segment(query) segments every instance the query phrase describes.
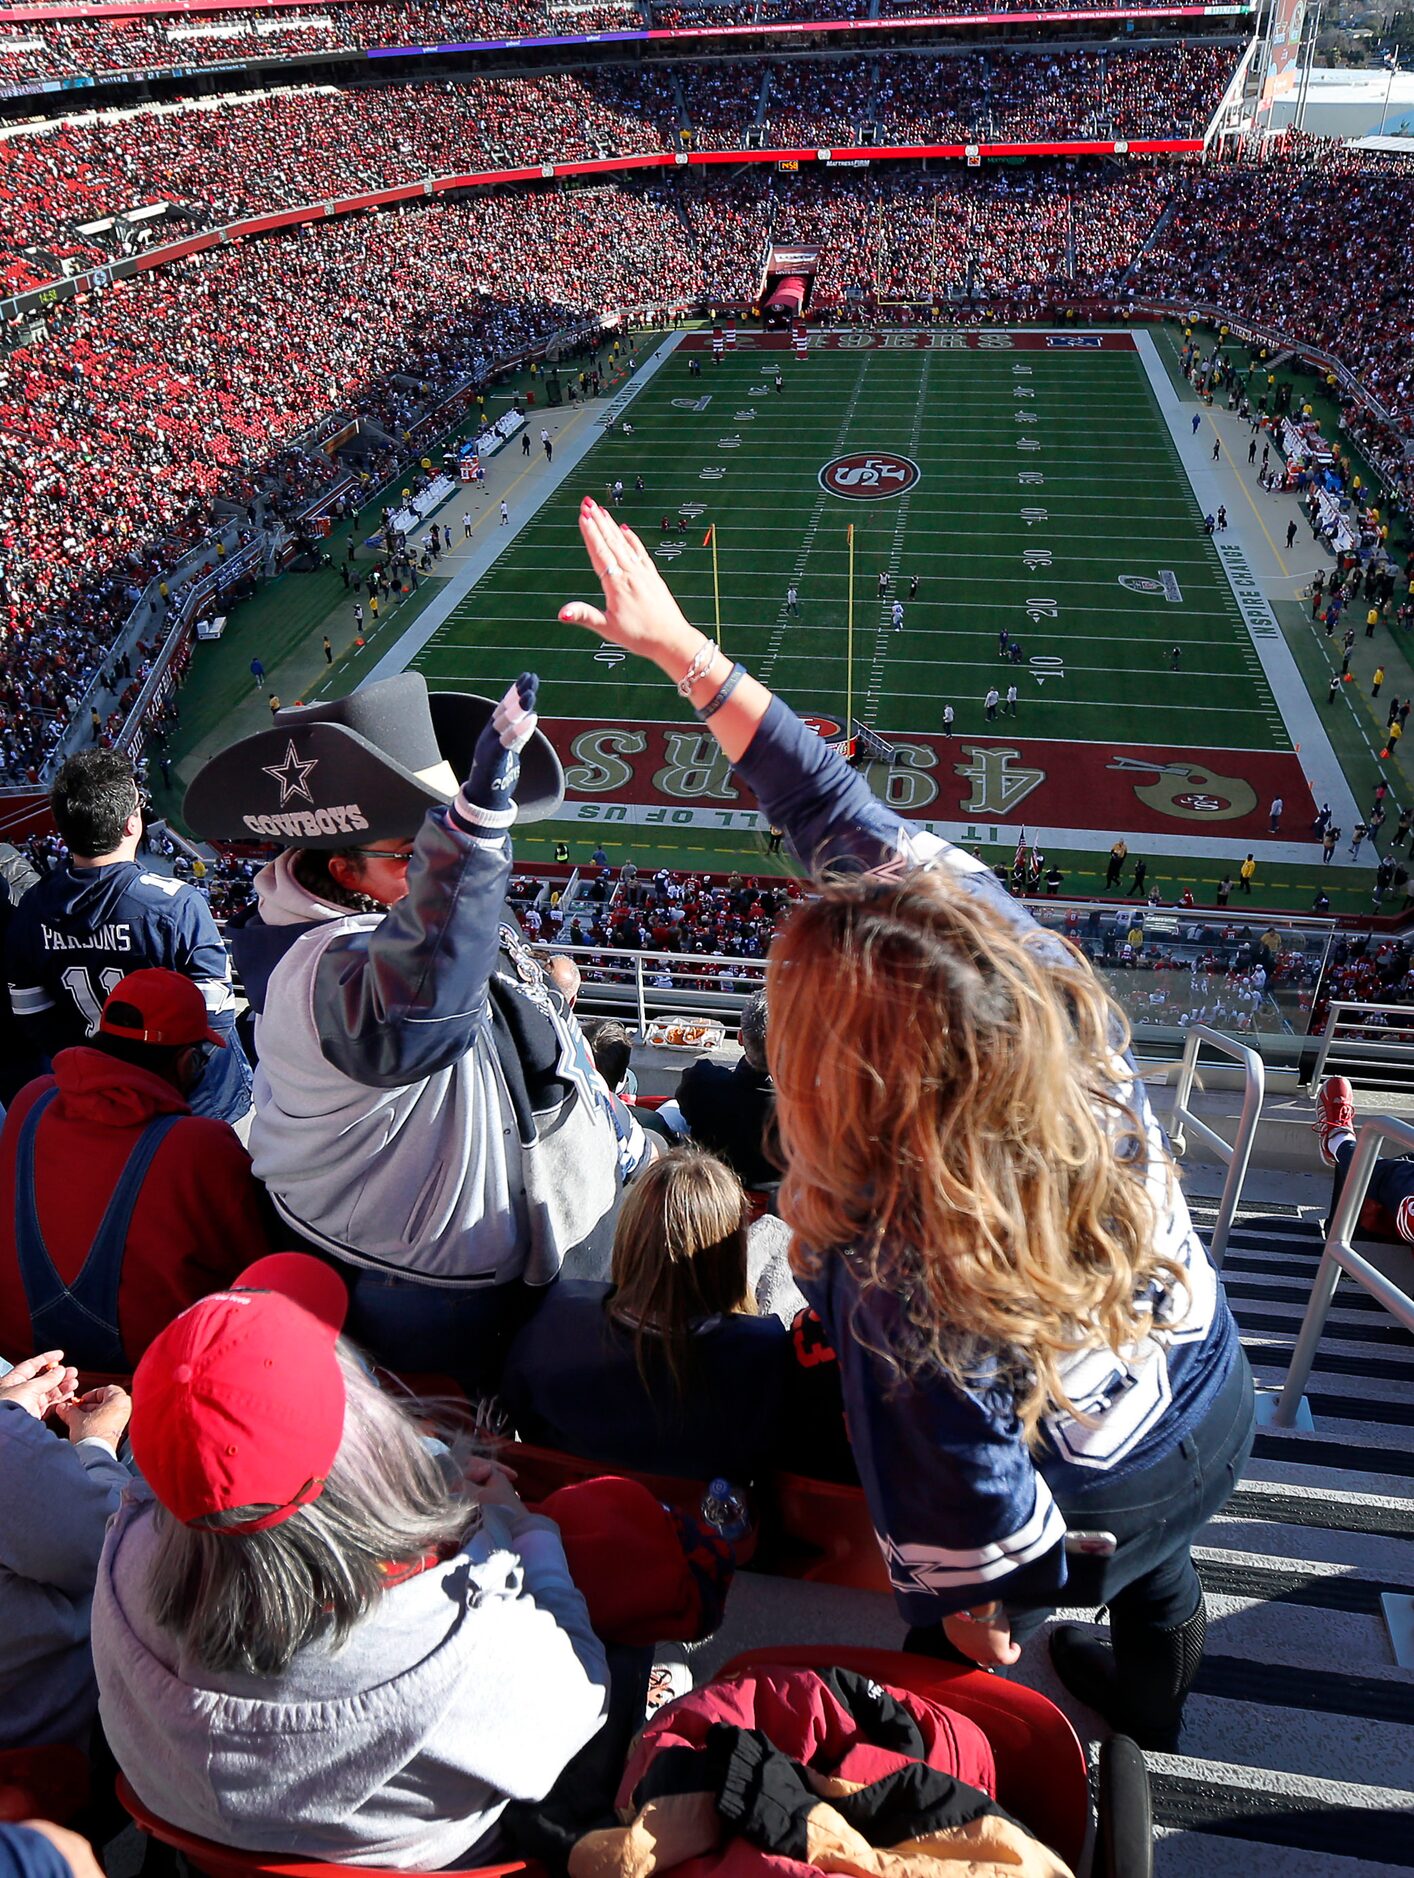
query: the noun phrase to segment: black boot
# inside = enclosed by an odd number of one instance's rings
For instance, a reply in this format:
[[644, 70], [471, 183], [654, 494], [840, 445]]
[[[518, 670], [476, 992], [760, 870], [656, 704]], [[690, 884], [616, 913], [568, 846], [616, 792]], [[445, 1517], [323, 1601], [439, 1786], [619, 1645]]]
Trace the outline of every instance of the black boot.
[[1184, 1701], [1196, 1677], [1202, 1655], [1206, 1628], [1206, 1610], [1202, 1603], [1183, 1625], [1164, 1630], [1112, 1621], [1113, 1647], [1074, 1625], [1058, 1625], [1049, 1636], [1052, 1663], [1067, 1690], [1102, 1715], [1115, 1731], [1130, 1736], [1144, 1749], [1173, 1752], [1177, 1747]]

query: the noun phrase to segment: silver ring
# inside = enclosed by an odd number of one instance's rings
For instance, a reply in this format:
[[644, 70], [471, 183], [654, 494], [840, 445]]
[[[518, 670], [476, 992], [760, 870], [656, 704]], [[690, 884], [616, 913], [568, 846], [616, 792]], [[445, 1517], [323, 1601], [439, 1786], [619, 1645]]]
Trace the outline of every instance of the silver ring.
[[612, 560], [606, 564], [603, 575], [606, 579], [618, 576], [621, 571], [617, 563]]

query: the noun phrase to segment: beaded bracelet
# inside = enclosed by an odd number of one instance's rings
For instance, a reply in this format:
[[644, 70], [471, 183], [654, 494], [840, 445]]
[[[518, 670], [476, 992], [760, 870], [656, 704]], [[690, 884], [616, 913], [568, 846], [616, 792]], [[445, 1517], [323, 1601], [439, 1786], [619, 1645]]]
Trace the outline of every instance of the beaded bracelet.
[[700, 708], [694, 708], [694, 715], [700, 721], [706, 722], [726, 703], [743, 678], [747, 677], [746, 668], [737, 662], [720, 688], [708, 702]]
[[697, 652], [676, 688], [681, 697], [688, 698], [693, 687], [705, 675], [717, 653], [718, 649], [717, 643], [707, 638]]

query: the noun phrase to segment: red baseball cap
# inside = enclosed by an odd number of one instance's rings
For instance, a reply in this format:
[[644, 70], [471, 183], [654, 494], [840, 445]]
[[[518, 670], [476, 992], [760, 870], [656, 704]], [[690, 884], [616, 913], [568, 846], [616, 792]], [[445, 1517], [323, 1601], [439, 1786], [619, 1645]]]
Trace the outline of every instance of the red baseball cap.
[[347, 1395], [336, 1349], [348, 1302], [344, 1282], [328, 1266], [303, 1253], [280, 1253], [261, 1259], [241, 1273], [228, 1290], [207, 1297], [185, 1311], [148, 1347], [133, 1376], [130, 1440], [138, 1468], [163, 1506], [184, 1524], [198, 1523], [210, 1515], [254, 1506], [272, 1509], [224, 1531], [253, 1532], [277, 1525], [320, 1496], [342, 1440]]
[[210, 1042], [224, 1049], [226, 1040], [211, 1028], [204, 998], [196, 983], [182, 974], [168, 968], [145, 968], [125, 975], [107, 996], [100, 1019], [98, 1032], [146, 1044], [173, 1047]]

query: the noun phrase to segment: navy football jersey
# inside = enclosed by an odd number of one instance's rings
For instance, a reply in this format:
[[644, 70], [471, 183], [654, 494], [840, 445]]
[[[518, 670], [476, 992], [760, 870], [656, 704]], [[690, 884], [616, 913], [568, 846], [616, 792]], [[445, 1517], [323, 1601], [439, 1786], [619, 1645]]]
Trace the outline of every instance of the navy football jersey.
[[229, 957], [204, 897], [191, 886], [132, 861], [87, 868], [65, 866], [38, 882], [20, 901], [7, 938], [6, 961], [12, 1007], [21, 1024], [51, 1057], [60, 1049], [86, 1043], [97, 1031], [103, 1003], [127, 973], [147, 967], [167, 967], [193, 980], [201, 990], [212, 1029], [227, 1039], [227, 1049], [215, 1053], [190, 1100], [193, 1111], [235, 1122], [250, 1108], [251, 1071], [235, 1034], [235, 1006]]

